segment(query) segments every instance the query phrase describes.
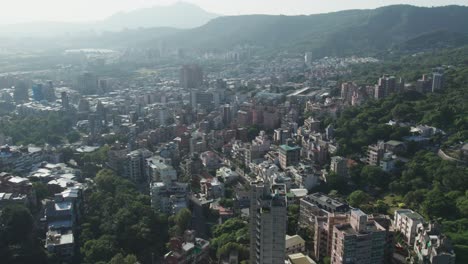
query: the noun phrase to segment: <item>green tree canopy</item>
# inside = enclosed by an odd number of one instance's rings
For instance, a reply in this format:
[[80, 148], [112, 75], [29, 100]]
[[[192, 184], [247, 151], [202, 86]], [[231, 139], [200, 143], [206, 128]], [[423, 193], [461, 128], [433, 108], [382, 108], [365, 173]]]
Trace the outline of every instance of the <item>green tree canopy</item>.
[[349, 195], [348, 200], [349, 204], [354, 207], [358, 207], [362, 205], [367, 204], [370, 200], [371, 199], [369, 195], [366, 193], [360, 190], [358, 190], [353, 192]]

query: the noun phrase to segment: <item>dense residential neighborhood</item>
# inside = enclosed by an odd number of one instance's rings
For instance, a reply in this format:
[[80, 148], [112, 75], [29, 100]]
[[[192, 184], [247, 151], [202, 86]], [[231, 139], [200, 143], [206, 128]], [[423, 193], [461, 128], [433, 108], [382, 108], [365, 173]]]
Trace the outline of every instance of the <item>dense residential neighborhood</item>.
[[[364, 52], [358, 49], [349, 54], [316, 55], [316, 49], [291, 50], [285, 47], [277, 53], [256, 43], [210, 50], [169, 47], [161, 44], [160, 48], [70, 49], [49, 60], [59, 60], [51, 67], [43, 56], [35, 66], [24, 66], [20, 60], [11, 64], [24, 70], [11, 71], [0, 62], [0, 263], [167, 263], [286, 264], [341, 263], [352, 264], [398, 263], [437, 264], [468, 263], [468, 49], [468, 41], [458, 45], [430, 46], [415, 51], [409, 48]], [[0, 58], [21, 55], [5, 48]], [[34, 61], [35, 51], [24, 51], [25, 60]], [[403, 10], [414, 7], [394, 6]]]

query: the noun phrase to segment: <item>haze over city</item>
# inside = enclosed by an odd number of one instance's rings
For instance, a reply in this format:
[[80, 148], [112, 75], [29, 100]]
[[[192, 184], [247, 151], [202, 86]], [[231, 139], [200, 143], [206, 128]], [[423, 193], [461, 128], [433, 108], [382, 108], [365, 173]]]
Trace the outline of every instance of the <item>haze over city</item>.
[[[0, 24], [7, 24], [38, 21], [73, 22], [87, 22], [100, 20], [119, 12], [124, 12], [136, 9], [149, 7], [171, 5], [180, 1], [174, 0], [63, 0], [3, 0], [0, 12]], [[192, 3], [199, 6], [207, 11], [221, 15], [262, 14], [280, 14], [291, 15], [324, 13], [352, 9], [369, 9], [388, 5], [403, 4], [422, 6], [467, 5], [467, 0], [349, 0], [345, 1], [339, 0], [331, 0], [327, 1], [315, 0], [221, 0], [187, 0], [183, 2]]]

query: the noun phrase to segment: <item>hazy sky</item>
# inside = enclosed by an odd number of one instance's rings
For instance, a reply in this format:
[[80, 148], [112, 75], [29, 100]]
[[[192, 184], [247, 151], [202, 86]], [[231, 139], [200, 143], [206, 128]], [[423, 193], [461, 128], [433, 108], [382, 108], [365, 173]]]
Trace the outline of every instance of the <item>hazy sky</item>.
[[[167, 5], [178, 1], [176, 0], [0, 0], [0, 24], [37, 21], [89, 21], [102, 19], [111, 15], [119, 11], [122, 11], [158, 5]], [[250, 14], [256, 13], [261, 14], [310, 14], [328, 12], [347, 9], [366, 8], [372, 8], [394, 4], [409, 4], [421, 6], [435, 6], [455, 4], [462, 5], [468, 5], [468, 0], [186, 0], [186, 2], [191, 2], [198, 5], [208, 11], [227, 15]]]

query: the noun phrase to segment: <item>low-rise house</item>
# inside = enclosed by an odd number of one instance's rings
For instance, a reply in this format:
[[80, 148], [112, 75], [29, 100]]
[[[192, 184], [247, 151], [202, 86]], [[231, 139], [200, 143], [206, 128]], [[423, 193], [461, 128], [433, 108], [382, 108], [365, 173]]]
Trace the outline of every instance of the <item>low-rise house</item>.
[[296, 253], [294, 254], [290, 254], [288, 257], [288, 258], [285, 263], [288, 264], [315, 264], [317, 263], [308, 256], [301, 253]]
[[220, 182], [217, 178], [205, 178], [200, 180], [201, 193], [203, 193], [207, 199], [214, 199], [223, 198], [225, 189], [224, 188], [224, 184]]
[[286, 249], [286, 254], [288, 255], [296, 253], [304, 253], [305, 251], [305, 241], [301, 236], [297, 235], [292, 236], [286, 235], [285, 242]]
[[164, 255], [164, 263], [169, 264], [195, 264], [200, 263], [200, 264], [208, 262], [209, 249], [210, 243], [202, 238], [195, 237], [195, 231], [191, 230], [186, 230], [183, 237], [172, 238], [169, 243], [169, 247], [170, 251]]
[[216, 171], [216, 176], [223, 179], [225, 183], [230, 183], [238, 179], [239, 178], [239, 174], [236, 172], [227, 167], [222, 167]]
[[208, 170], [211, 171], [216, 170], [221, 167], [222, 161], [220, 157], [215, 153], [211, 151], [207, 151], [200, 154], [200, 158], [204, 167]]
[[414, 245], [414, 251], [417, 256], [413, 259], [413, 263], [424, 264], [454, 264], [456, 257], [454, 250], [450, 241], [446, 236], [440, 233], [439, 225], [435, 224], [431, 224], [427, 225], [423, 224], [419, 224], [417, 228], [417, 234]]
[[397, 154], [401, 153], [405, 151], [406, 151], [406, 144], [403, 142], [394, 140], [390, 140], [385, 143], [385, 147], [386, 151], [388, 151]]
[[45, 247], [48, 252], [56, 255], [59, 259], [63, 261], [67, 261], [71, 260], [74, 255], [75, 245], [74, 236], [72, 232], [62, 233], [56, 230], [49, 230], [46, 235]]
[[28, 204], [28, 202], [27, 195], [15, 193], [6, 193], [0, 192], [0, 209], [11, 205], [22, 205], [27, 206]]
[[171, 214], [175, 214], [184, 208], [187, 208], [188, 204], [187, 205], [188, 198], [187, 196], [189, 192], [189, 185], [186, 183], [172, 182], [168, 183], [160, 182], [155, 182], [150, 185], [151, 204], [154, 209], [163, 213]]
[[32, 186], [32, 184], [29, 179], [12, 175], [8, 173], [0, 173], [0, 192], [5, 194], [2, 199], [2, 203], [6, 203], [7, 204], [11, 202], [14, 203], [18, 202], [23, 203], [28, 206], [29, 205], [35, 206], [37, 202], [36, 192]]

